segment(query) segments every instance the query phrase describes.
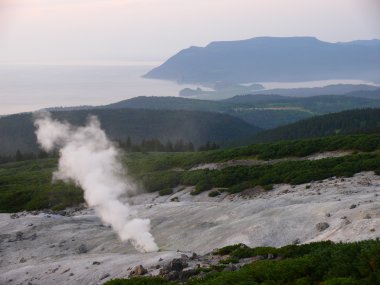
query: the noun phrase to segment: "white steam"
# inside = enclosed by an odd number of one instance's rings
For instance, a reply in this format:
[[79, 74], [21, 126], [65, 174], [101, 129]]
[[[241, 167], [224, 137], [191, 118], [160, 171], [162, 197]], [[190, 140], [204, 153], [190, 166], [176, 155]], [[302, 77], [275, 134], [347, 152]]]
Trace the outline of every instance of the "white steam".
[[58, 169], [53, 176], [54, 180], [72, 181], [84, 190], [84, 197], [89, 206], [94, 208], [104, 223], [111, 225], [122, 241], [130, 241], [138, 251], [149, 252], [159, 250], [150, 231], [150, 220], [134, 218], [135, 214], [131, 210], [127, 204], [123, 204], [119, 199], [120, 195], [133, 191], [134, 188], [125, 175], [122, 165], [118, 159], [119, 155], [117, 148], [109, 141], [104, 131], [100, 128], [100, 124], [96, 117], [90, 117], [86, 126], [82, 127], [76, 127], [51, 119], [50, 113], [38, 113], [35, 122], [37, 139], [41, 147], [48, 152], [58, 148], [60, 155]]

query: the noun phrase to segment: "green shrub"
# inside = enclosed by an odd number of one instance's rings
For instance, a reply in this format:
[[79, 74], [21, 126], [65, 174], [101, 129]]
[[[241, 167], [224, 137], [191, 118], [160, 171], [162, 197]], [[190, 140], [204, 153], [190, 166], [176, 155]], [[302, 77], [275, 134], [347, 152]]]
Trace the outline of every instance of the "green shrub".
[[50, 208], [57, 210], [63, 209], [67, 207], [79, 204], [83, 202], [83, 191], [79, 188], [71, 184], [67, 184], [62, 182], [52, 183], [52, 174], [57, 166], [57, 159], [40, 159], [36, 160], [19, 162], [0, 164], [0, 212], [16, 212], [26, 210], [36, 210]]
[[263, 188], [266, 192], [267, 191], [273, 190], [273, 184], [267, 184], [269, 185], [264, 185]]
[[209, 192], [208, 196], [211, 197], [215, 197], [220, 195], [221, 193], [219, 191], [215, 190], [210, 192]]
[[[192, 279], [182, 284], [191, 285], [256, 285], [288, 285], [292, 284], [299, 285], [313, 284], [328, 285], [371, 285], [380, 284], [380, 240], [370, 240], [345, 244], [344, 243], [322, 242], [298, 245], [290, 245], [280, 248], [265, 247], [249, 248], [242, 244], [228, 246], [215, 251], [214, 254], [231, 256], [219, 263], [226, 264], [237, 262], [241, 258], [256, 256], [265, 256], [271, 254], [279, 258], [255, 261], [235, 271], [223, 271], [224, 266], [219, 266], [204, 270], [198, 270], [208, 274], [201, 279]], [[110, 285], [153, 285], [180, 284], [175, 282], [171, 282], [155, 277], [146, 277], [127, 280], [114, 280], [105, 284]]]
[[230, 263], [234, 264], [239, 263], [239, 259], [235, 257], [231, 257], [227, 258], [222, 260], [221, 259], [219, 263], [222, 264], [230, 264]]
[[159, 193], [160, 196], [164, 196], [173, 194], [173, 189], [171, 188], [167, 188], [160, 190]]
[[246, 248], [244, 249], [250, 248], [245, 245], [245, 244], [240, 243], [238, 244], [228, 246], [218, 249], [212, 253], [215, 255], [228, 255], [232, 253], [234, 251], [241, 248]]
[[344, 278], [336, 278], [328, 280], [322, 283], [322, 285], [361, 285], [365, 283], [359, 281], [352, 278], [346, 278], [342, 277]]
[[212, 188], [212, 184], [209, 181], [203, 180], [201, 181], [196, 184], [195, 191], [200, 192], [198, 193], [209, 190]]
[[234, 185], [230, 187], [229, 187], [227, 191], [232, 194], [234, 193], [238, 193], [243, 191], [251, 187], [250, 183], [248, 182], [244, 182], [242, 183], [241, 183]]
[[205, 174], [205, 176], [196, 184], [195, 189], [195, 190], [191, 192], [191, 195], [197, 195], [205, 191], [212, 189], [212, 185], [208, 178], [207, 174]]
[[156, 277], [135, 277], [137, 278], [125, 279], [113, 279], [103, 284], [106, 285], [165, 285], [176, 284], [162, 278]]

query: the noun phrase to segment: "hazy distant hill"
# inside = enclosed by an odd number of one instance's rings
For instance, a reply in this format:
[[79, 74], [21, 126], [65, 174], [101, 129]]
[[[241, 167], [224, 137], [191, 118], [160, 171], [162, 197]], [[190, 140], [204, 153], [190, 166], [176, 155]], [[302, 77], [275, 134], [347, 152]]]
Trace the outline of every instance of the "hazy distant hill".
[[262, 106], [263, 108], [282, 109], [286, 108], [291, 109], [302, 109], [315, 115], [339, 112], [344, 110], [368, 108], [371, 107], [380, 107], [380, 100], [363, 97], [354, 97], [339, 95], [329, 95], [306, 97], [299, 98], [273, 95], [241, 95], [222, 101], [226, 102], [238, 104], [244, 109], [243, 105], [247, 106], [254, 105], [258, 107]]
[[318, 116], [304, 120], [288, 125], [265, 131], [254, 136], [253, 140], [250, 142], [266, 142], [296, 139], [318, 137], [340, 134], [369, 133], [378, 133], [380, 130], [380, 109], [361, 109], [359, 110], [352, 110]]
[[379, 80], [380, 66], [380, 40], [362, 41], [356, 41], [344, 43], [332, 43], [324, 42], [312, 37], [292, 37], [286, 38], [260, 37], [247, 40], [222, 42], [213, 42], [205, 47], [192, 47], [183, 50], [169, 59], [163, 64], [147, 73], [145, 77], [150, 78], [171, 80], [179, 82], [213, 84], [219, 81], [241, 83], [275, 81], [304, 81], [338, 79], [346, 79]]
[[[131, 109], [118, 109], [116, 110], [85, 110], [54, 112], [53, 116], [62, 120], [66, 120], [76, 125], [82, 125], [90, 114], [96, 115], [109, 136], [114, 139], [120, 139], [124, 140], [131, 136], [133, 142], [139, 142], [143, 139], [147, 139], [156, 138], [165, 143], [169, 140], [173, 142], [178, 139], [182, 139], [186, 142], [190, 141], [197, 146], [204, 144], [208, 141], [215, 142], [220, 145], [227, 145], [232, 144], [247, 138], [261, 130], [237, 118], [224, 114], [202, 112], [188, 111], [137, 110]], [[18, 148], [23, 152], [35, 152], [38, 150], [34, 133], [34, 129], [31, 114], [19, 114], [0, 118], [0, 155], [9, 154], [15, 154]]]
[[204, 111], [224, 113], [237, 117], [255, 126], [266, 129], [288, 124], [303, 119], [318, 115], [359, 108], [380, 107], [380, 100], [364, 98], [357, 98], [345, 96], [316, 96], [304, 98], [289, 97], [276, 95], [243, 95], [220, 101], [213, 101], [181, 98], [177, 97], [139, 97], [130, 99], [101, 107], [104, 108], [128, 108], [164, 110], [181, 110]]
[[346, 95], [352, 97], [364, 98], [375, 99], [380, 100], [380, 88], [375, 90], [370, 91], [366, 91], [362, 90], [351, 92], [344, 95]]
[[231, 98], [238, 94], [243, 95], [247, 94], [264, 95], [277, 95], [293, 97], [307, 97], [325, 95], [344, 95], [356, 92], [364, 92], [362, 93], [380, 91], [380, 86], [376, 85], [362, 84], [339, 84], [329, 85], [322, 87], [298, 88], [267, 89], [258, 89], [252, 90], [251, 88], [241, 84], [230, 84], [229, 88], [227, 83], [225, 86], [214, 91], [204, 90], [200, 88], [194, 89], [186, 88], [181, 91], [179, 96], [187, 98], [211, 100], [223, 100]]
[[[284, 126], [257, 134], [254, 141], [266, 141], [299, 138], [328, 135], [338, 133], [350, 133], [372, 131], [378, 130], [380, 123], [380, 109], [362, 109], [371, 107], [380, 108], [380, 100], [342, 96], [320, 96], [300, 98], [271, 95], [245, 95], [222, 101], [209, 101], [169, 97], [140, 97], [101, 107], [105, 109], [77, 110], [54, 112], [54, 117], [71, 122], [76, 125], [82, 125], [89, 114], [97, 115], [106, 131], [112, 138], [125, 140], [129, 135], [134, 143], [138, 143], [143, 139], [158, 138], [163, 142], [181, 139], [192, 142], [197, 146], [204, 144], [208, 141], [215, 142], [223, 146], [236, 143], [253, 142], [248, 139], [263, 129]], [[0, 117], [0, 155], [13, 154], [19, 149], [23, 152], [36, 152], [37, 148], [31, 114], [20, 114], [16, 115]], [[337, 112], [357, 108], [361, 109], [322, 116], [318, 115]]]
[[[373, 92], [377, 91], [379, 94], [380, 87], [371, 85], [360, 84], [356, 85], [350, 84], [337, 84], [333, 85], [330, 85], [322, 87], [306, 88], [275, 89], [265, 90], [250, 93], [255, 94], [272, 94], [285, 96], [298, 97], [304, 97], [326, 95], [350, 95], [350, 93], [360, 92], [367, 93]], [[377, 98], [380, 99], [380, 97]]]
[[136, 109], [171, 110], [184, 110], [197, 111], [220, 112], [230, 108], [234, 105], [226, 102], [207, 100], [190, 99], [178, 97], [158, 97], [154, 96], [148, 97], [144, 96], [140, 96], [111, 104], [99, 107], [99, 108], [110, 109], [114, 109], [129, 108]]

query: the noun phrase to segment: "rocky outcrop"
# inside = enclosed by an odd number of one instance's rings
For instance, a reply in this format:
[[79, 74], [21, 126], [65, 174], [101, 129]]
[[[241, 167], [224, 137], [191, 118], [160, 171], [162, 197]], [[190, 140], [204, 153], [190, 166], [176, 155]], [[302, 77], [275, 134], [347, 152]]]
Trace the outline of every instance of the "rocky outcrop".
[[327, 229], [327, 227], [328, 229], [330, 225], [329, 224], [325, 222], [320, 222], [322, 223], [318, 223], [316, 226], [317, 231], [321, 232]]
[[148, 270], [146, 269], [141, 265], [137, 265], [134, 269], [134, 270], [131, 271], [129, 275], [130, 277], [139, 276], [146, 275], [144, 274], [148, 273]]

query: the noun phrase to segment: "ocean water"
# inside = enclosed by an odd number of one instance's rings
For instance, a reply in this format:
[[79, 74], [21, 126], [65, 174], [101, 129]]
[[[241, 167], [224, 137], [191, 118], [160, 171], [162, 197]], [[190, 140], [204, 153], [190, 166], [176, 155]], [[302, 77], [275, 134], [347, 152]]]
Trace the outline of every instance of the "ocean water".
[[47, 65], [43, 66], [31, 65], [27, 66], [15, 65], [12, 66], [0, 66], [0, 115], [32, 111], [48, 107], [88, 105], [101, 105], [115, 102], [138, 96], [178, 96], [179, 91], [186, 87], [197, 87], [190, 85], [179, 85], [173, 82], [166, 81], [145, 79], [140, 77], [155, 66], [143, 65], [68, 65], [57, 66]]
[[[103, 105], [139, 96], [178, 96], [180, 90], [187, 87], [192, 88], [198, 87], [190, 84], [181, 85], [168, 81], [145, 79], [141, 76], [157, 65], [148, 65], [143, 63], [139, 65], [133, 64], [114, 65], [116, 64], [100, 65], [91, 64], [81, 65], [76, 64], [68, 65], [0, 65], [0, 116], [8, 114], [33, 111], [49, 107], [63, 107], [87, 105]], [[340, 83], [353, 84], [373, 84], [358, 80], [327, 80], [323, 81], [293, 83], [279, 82], [260, 82], [267, 89], [282, 88], [317, 87]]]

